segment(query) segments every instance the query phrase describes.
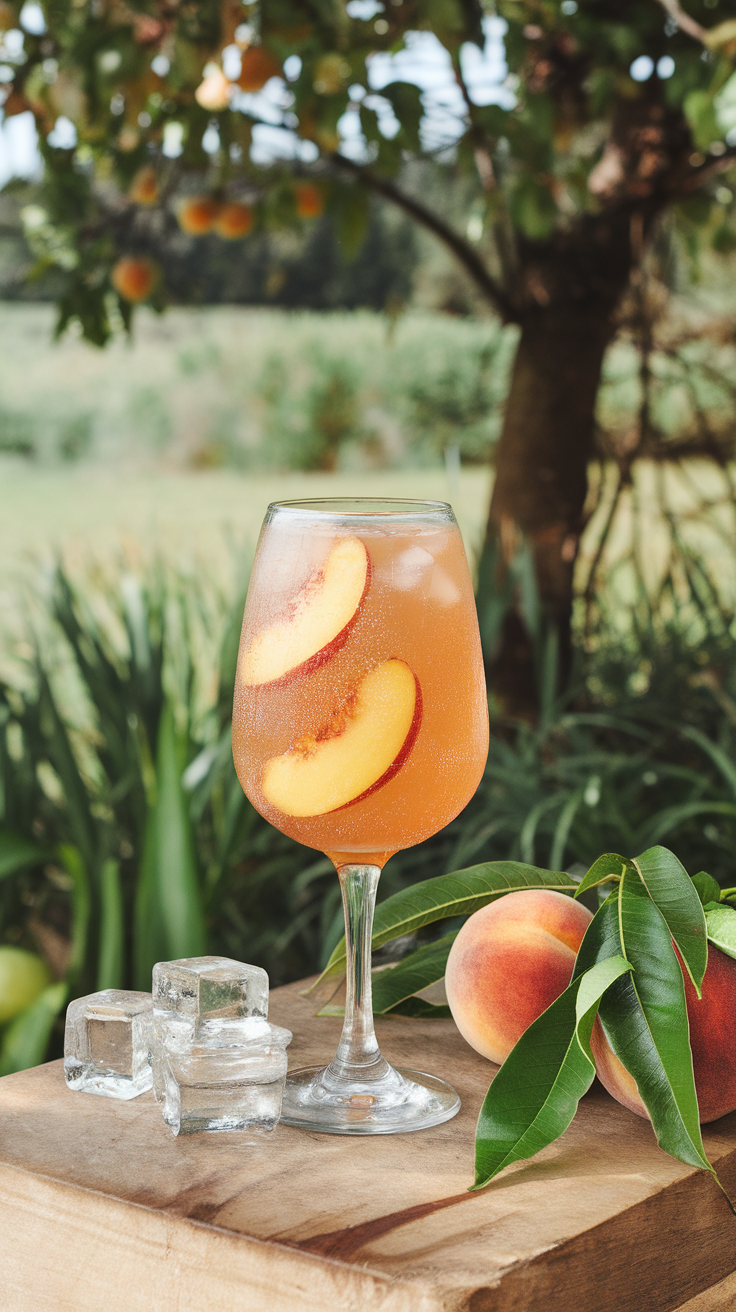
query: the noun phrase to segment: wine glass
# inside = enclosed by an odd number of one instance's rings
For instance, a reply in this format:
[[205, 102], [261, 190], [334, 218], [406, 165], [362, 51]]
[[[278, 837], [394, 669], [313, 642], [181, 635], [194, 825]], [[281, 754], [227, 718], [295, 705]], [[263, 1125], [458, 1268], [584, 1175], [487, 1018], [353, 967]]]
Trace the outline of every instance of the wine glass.
[[294, 1072], [286, 1082], [282, 1118], [286, 1123], [337, 1134], [389, 1133], [424, 1128], [451, 1118], [459, 1108], [459, 1097], [451, 1086], [429, 1074], [392, 1068], [381, 1055], [374, 1032], [371, 993], [371, 934], [376, 892], [381, 869], [390, 856], [435, 834], [460, 812], [478, 787], [488, 752], [488, 711], [475, 606], [465, 553], [451, 507], [441, 502], [348, 499], [281, 502], [269, 506], [258, 544], [245, 609], [234, 698], [233, 754], [240, 783], [255, 808], [282, 832], [330, 856], [341, 883], [346, 928], [347, 988], [344, 1026], [337, 1053], [328, 1067]]

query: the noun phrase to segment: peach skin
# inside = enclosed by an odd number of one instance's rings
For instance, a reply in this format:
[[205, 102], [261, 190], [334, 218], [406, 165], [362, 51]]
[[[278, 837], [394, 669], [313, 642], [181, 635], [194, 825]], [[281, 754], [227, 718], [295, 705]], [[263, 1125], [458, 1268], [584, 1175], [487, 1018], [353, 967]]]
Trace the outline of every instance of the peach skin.
[[448, 1003], [459, 1030], [469, 1044], [494, 1063], [502, 1063], [525, 1030], [569, 985], [577, 951], [593, 915], [570, 897], [550, 889], [512, 892], [472, 914], [461, 929], [448, 956], [445, 980]]
[[[736, 1046], [734, 1042], [734, 1017], [736, 1013], [736, 962], [710, 943], [708, 949], [708, 962], [702, 988], [702, 1000], [698, 999], [689, 977], [683, 972], [695, 1081], [701, 1123], [711, 1122], [736, 1109]], [[646, 1119], [648, 1114], [634, 1080], [610, 1048], [600, 1022], [596, 1020], [591, 1040], [598, 1078], [611, 1095], [630, 1110]]]
[[112, 285], [122, 298], [132, 303], [146, 300], [156, 284], [158, 277], [158, 268], [151, 261], [145, 258], [123, 256], [117, 262], [111, 272]]

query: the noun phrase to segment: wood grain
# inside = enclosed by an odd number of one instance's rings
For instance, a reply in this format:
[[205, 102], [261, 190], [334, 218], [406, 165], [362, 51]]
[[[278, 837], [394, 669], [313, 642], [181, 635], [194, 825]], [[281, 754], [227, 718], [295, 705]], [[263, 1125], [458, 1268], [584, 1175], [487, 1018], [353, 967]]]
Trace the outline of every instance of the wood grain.
[[[296, 1312], [609, 1312], [722, 1312], [736, 1303], [736, 1221], [711, 1177], [676, 1163], [658, 1149], [649, 1124], [633, 1116], [597, 1088], [586, 1096], [568, 1133], [532, 1161], [515, 1165], [484, 1192], [470, 1195], [475, 1121], [493, 1068], [466, 1046], [451, 1022], [396, 1019], [379, 1022], [379, 1039], [388, 1058], [451, 1079], [464, 1101], [458, 1118], [428, 1132], [364, 1140], [320, 1135], [280, 1126], [270, 1140], [236, 1144], [226, 1136], [173, 1140], [150, 1094], [125, 1103], [67, 1091], [59, 1062], [0, 1080], [0, 1306], [10, 1312], [93, 1312], [202, 1312]], [[328, 1060], [336, 1046], [340, 1020], [313, 1017], [313, 1005], [294, 986], [272, 993], [271, 1019], [294, 1030], [291, 1068]], [[706, 1147], [732, 1197], [736, 1195], [736, 1113], [705, 1129]]]

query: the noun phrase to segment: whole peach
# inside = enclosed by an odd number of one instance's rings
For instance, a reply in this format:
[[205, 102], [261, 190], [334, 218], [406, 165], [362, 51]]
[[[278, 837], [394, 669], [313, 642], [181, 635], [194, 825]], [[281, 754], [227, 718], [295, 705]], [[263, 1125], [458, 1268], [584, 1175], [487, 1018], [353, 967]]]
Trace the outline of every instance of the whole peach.
[[215, 218], [213, 226], [217, 234], [225, 240], [237, 240], [246, 236], [250, 231], [253, 225], [254, 217], [252, 209], [244, 203], [231, 201], [224, 204]]
[[205, 68], [205, 76], [195, 92], [195, 99], [202, 108], [211, 112], [220, 112], [227, 108], [234, 88], [221, 69], [215, 65], [211, 65]]
[[520, 890], [504, 896], [474, 913], [464, 924], [450, 950], [445, 979], [448, 1002], [459, 1031], [471, 1046], [494, 1063], [502, 1063], [527, 1027], [563, 992], [570, 982], [576, 954], [592, 916], [583, 905], [554, 890]]
[[140, 205], [149, 206], [156, 204], [158, 197], [158, 185], [155, 170], [150, 166], [145, 166], [138, 171], [133, 180], [128, 194], [130, 200]]
[[112, 284], [121, 297], [130, 302], [140, 302], [147, 298], [157, 282], [158, 274], [157, 266], [147, 259], [123, 255], [116, 263], [111, 274]]
[[220, 205], [215, 199], [209, 196], [192, 196], [180, 202], [176, 211], [179, 226], [184, 233], [191, 236], [203, 236], [211, 230], [220, 210]]
[[[694, 1075], [701, 1122], [710, 1122], [736, 1109], [736, 961], [709, 943], [708, 948], [708, 963], [702, 987], [702, 1000], [698, 999], [688, 975], [683, 971]], [[598, 1078], [613, 1097], [636, 1114], [648, 1118], [648, 1113], [640, 1097], [635, 1081], [610, 1048], [599, 1021], [596, 1021], [591, 1040]]]
[[316, 218], [322, 214], [324, 207], [324, 195], [320, 188], [311, 183], [296, 183], [294, 187], [295, 206], [298, 217], [303, 218]]

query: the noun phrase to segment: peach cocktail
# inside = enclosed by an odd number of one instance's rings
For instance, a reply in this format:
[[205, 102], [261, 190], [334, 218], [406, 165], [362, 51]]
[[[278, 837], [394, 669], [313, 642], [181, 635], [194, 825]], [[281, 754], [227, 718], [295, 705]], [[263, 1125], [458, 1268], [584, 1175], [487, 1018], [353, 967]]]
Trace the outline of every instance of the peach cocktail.
[[345, 1025], [337, 1055], [326, 1071], [297, 1072], [287, 1083], [283, 1120], [337, 1133], [393, 1132], [436, 1124], [454, 1114], [460, 1104], [453, 1089], [430, 1076], [395, 1071], [382, 1059], [373, 1030], [370, 989], [370, 939], [376, 888], [382, 866], [394, 852], [430, 837], [456, 816], [472, 796], [480, 780], [488, 749], [488, 714], [474, 601], [462, 542], [450, 507], [440, 503], [349, 500], [281, 503], [269, 508], [257, 549], [244, 617], [234, 701], [233, 750], [238, 777], [251, 802], [271, 823], [300, 842], [327, 853], [339, 872], [345, 905], [348, 979]]

